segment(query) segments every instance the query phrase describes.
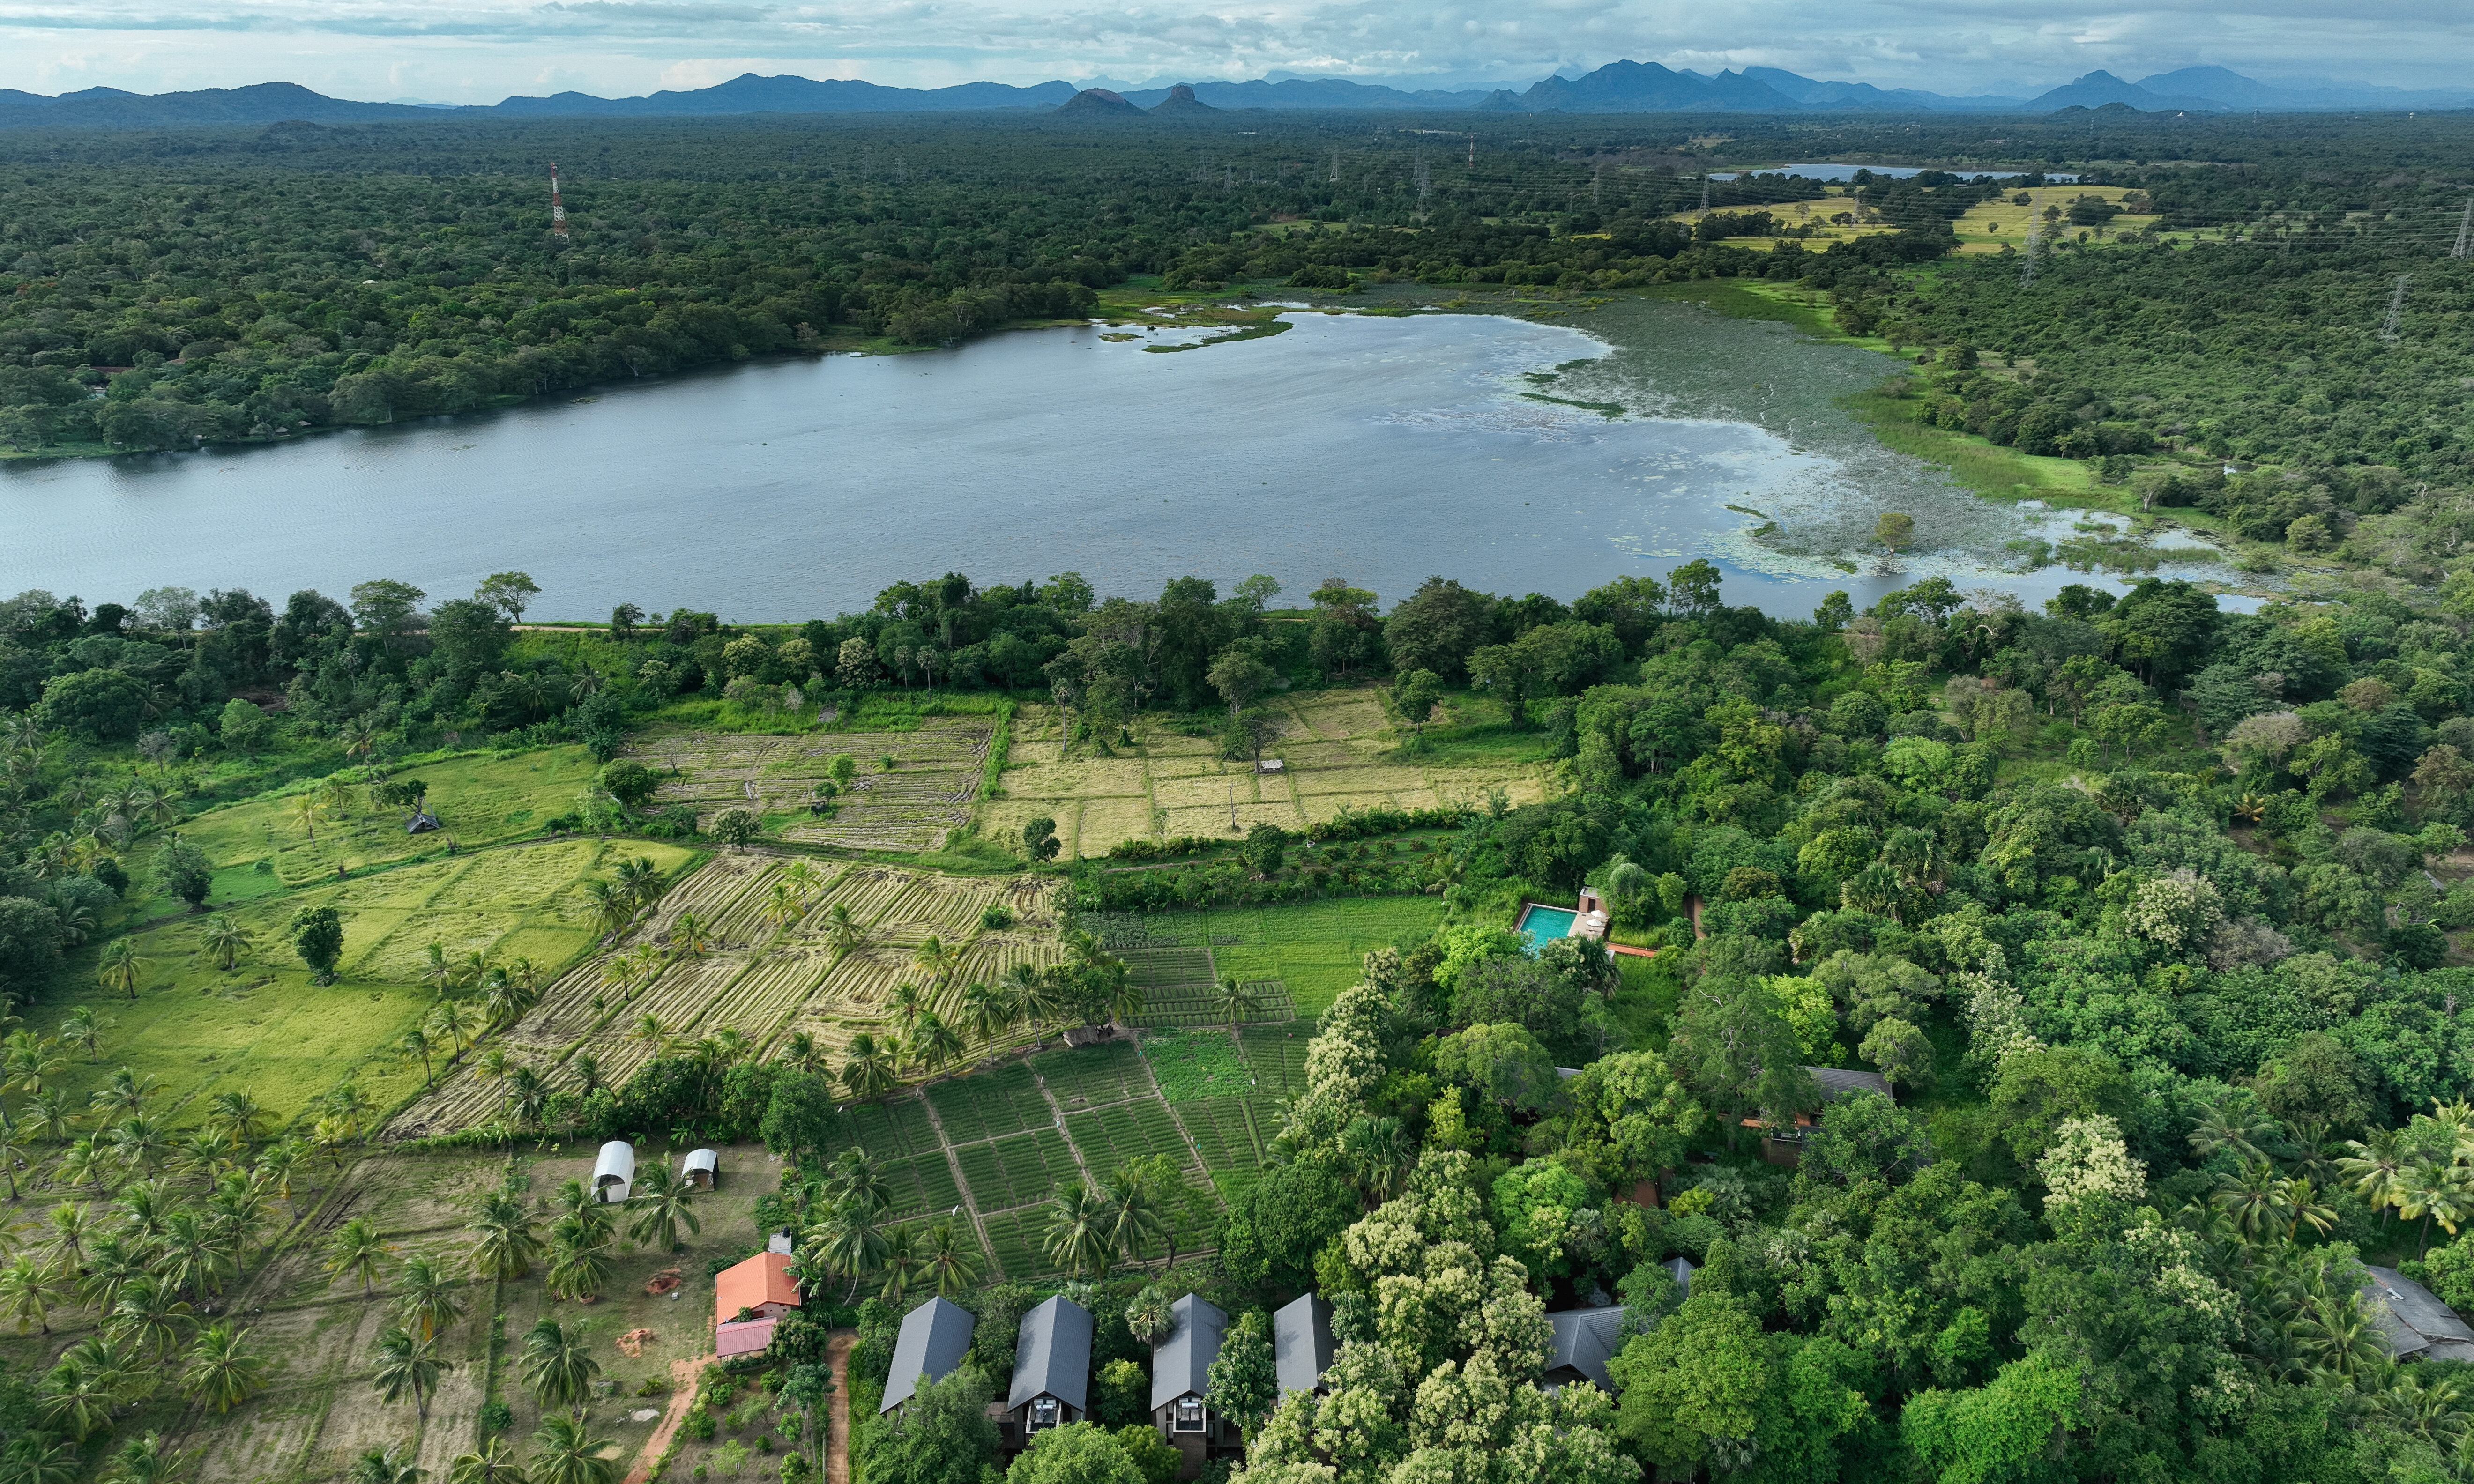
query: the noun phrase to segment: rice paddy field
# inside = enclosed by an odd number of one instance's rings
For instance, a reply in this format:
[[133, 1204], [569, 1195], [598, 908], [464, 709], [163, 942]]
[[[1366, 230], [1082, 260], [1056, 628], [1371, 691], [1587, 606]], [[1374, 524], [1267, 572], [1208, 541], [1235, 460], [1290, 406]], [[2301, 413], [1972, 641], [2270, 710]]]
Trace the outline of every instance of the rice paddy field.
[[982, 836], [1009, 842], [1032, 817], [1054, 818], [1064, 856], [1099, 856], [1126, 839], [1201, 836], [1234, 839], [1257, 822], [1296, 830], [1351, 808], [1479, 806], [1497, 788], [1517, 804], [1547, 797], [1545, 766], [1533, 762], [1439, 756], [1422, 759], [1396, 755], [1400, 738], [1372, 685], [1317, 692], [1270, 702], [1281, 723], [1280, 736], [1265, 753], [1284, 764], [1277, 774], [1255, 773], [1248, 762], [1222, 760], [1214, 738], [1187, 736], [1152, 717], [1136, 723], [1137, 746], [1113, 757], [1066, 756], [1060, 715], [1053, 706], [1025, 706], [1015, 714], [1001, 796], [981, 805], [977, 817]]
[[[349, 1077], [381, 1108], [415, 1089], [421, 1073], [386, 1049], [419, 1021], [435, 998], [422, 975], [431, 942], [455, 960], [476, 951], [499, 966], [526, 958], [545, 974], [556, 974], [594, 944], [582, 880], [608, 874], [619, 858], [643, 856], [667, 873], [694, 860], [693, 852], [666, 845], [571, 839], [488, 849], [214, 905], [250, 932], [255, 942], [229, 971], [215, 967], [204, 949], [205, 918], [185, 915], [134, 935], [144, 964], [133, 1001], [94, 982], [91, 948], [60, 980], [65, 991], [30, 1014], [32, 1028], [50, 1035], [74, 1009], [89, 1005], [107, 1021], [97, 1061], [72, 1053], [59, 1082], [77, 1103], [122, 1065], [161, 1080], [170, 1109], [219, 1091], [245, 1089], [281, 1117], [300, 1112]], [[338, 984], [316, 986], [284, 934], [296, 911], [325, 904], [338, 908], [346, 933]]]
[[1195, 1031], [1031, 1054], [848, 1111], [841, 1146], [861, 1146], [884, 1163], [896, 1219], [942, 1215], [965, 1218], [995, 1265], [991, 1277], [1020, 1280], [1056, 1271], [1042, 1250], [1050, 1199], [1059, 1183], [1104, 1178], [1132, 1160], [1164, 1155], [1179, 1162], [1196, 1199], [1176, 1232], [1181, 1251], [1206, 1246], [1216, 1212], [1262, 1168], [1264, 1145], [1277, 1134], [1281, 1101], [1301, 1088], [1309, 1025], [1298, 1022]]
[[[462, 850], [539, 835], [546, 820], [572, 810], [598, 770], [581, 746], [562, 746], [510, 754], [480, 754], [395, 768], [389, 780], [420, 779], [428, 786], [424, 804], [445, 826], [440, 832], [405, 833], [406, 809], [371, 803], [366, 786], [349, 786], [334, 802], [318, 802], [313, 819], [302, 817], [303, 799], [318, 797], [318, 783], [211, 810], [180, 825], [181, 836], [206, 852], [216, 871], [211, 900], [218, 903], [336, 878], [338, 868], [352, 874], [409, 860], [444, 858], [450, 844]], [[159, 901], [138, 905], [139, 916], [178, 905]]]
[[[604, 1081], [619, 1084], [655, 1054], [655, 1044], [634, 1034], [641, 1017], [654, 1016], [667, 1036], [694, 1039], [729, 1026], [762, 1051], [793, 1033], [807, 1032], [833, 1063], [859, 1032], [884, 1035], [892, 1029], [890, 1002], [896, 985], [908, 982], [925, 992], [929, 1007], [952, 1018], [962, 987], [997, 978], [1016, 963], [1047, 964], [1059, 957], [1051, 895], [1060, 884], [1054, 878], [960, 876], [865, 862], [832, 862], [762, 850], [724, 851], [670, 890], [651, 915], [620, 942], [561, 976], [500, 1039], [512, 1057], [538, 1067], [555, 1065], [585, 1049], [595, 1055]], [[498, 1094], [468, 1067], [447, 1078], [389, 1126], [394, 1137], [413, 1137], [469, 1127], [495, 1114]], [[691, 913], [707, 928], [709, 947], [700, 958], [658, 953]], [[930, 937], [961, 949], [958, 961], [934, 976], [915, 962]], [[806, 904], [795, 919], [782, 922], [770, 915], [777, 883]], [[831, 929], [837, 907], [847, 909], [859, 941], [837, 946]], [[1027, 1028], [970, 1053], [982, 1057], [1031, 1043]], [[1002, 930], [982, 926], [983, 911], [997, 904], [1010, 909], [1014, 924]], [[650, 972], [632, 968], [648, 947], [660, 957]]]
[[[686, 805], [695, 808], [701, 827], [726, 808], [756, 809], [778, 838], [868, 851], [921, 852], [939, 849], [953, 830], [968, 823], [997, 723], [991, 716], [917, 717], [914, 728], [896, 730], [841, 730], [780, 735], [695, 730], [654, 730], [632, 743], [627, 754], [667, 775], [652, 802], [656, 806]], [[833, 814], [811, 815], [810, 803], [835, 756], [849, 754], [859, 772]]]

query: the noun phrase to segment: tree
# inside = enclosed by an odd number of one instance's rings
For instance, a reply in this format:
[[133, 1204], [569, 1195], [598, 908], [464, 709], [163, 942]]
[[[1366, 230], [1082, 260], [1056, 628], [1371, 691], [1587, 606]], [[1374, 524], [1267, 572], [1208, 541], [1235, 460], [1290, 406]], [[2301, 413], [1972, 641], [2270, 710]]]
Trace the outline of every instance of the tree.
[[1894, 1017], [1879, 1020], [1857, 1048], [1858, 1056], [1871, 1063], [1892, 1086], [1920, 1089], [1930, 1087], [1934, 1076], [1934, 1052], [1928, 1040], [1917, 1025]]
[[985, 1415], [992, 1386], [982, 1370], [964, 1365], [941, 1379], [919, 1387], [903, 1410], [900, 1425], [884, 1438], [868, 1466], [869, 1484], [980, 1484], [983, 1471], [992, 1472], [998, 1458], [999, 1437], [995, 1424]]
[[155, 868], [157, 879], [166, 893], [185, 902], [193, 910], [201, 909], [211, 888], [211, 863], [199, 849], [176, 835], [166, 839], [156, 857]]
[[763, 831], [762, 817], [750, 809], [734, 807], [720, 812], [712, 823], [711, 830], [714, 835], [729, 844], [735, 849], [743, 850], [746, 845]]
[[509, 623], [521, 623], [523, 611], [541, 590], [528, 575], [519, 570], [493, 574], [483, 580], [473, 594], [476, 600], [490, 605], [503, 611]]
[[417, 1254], [406, 1260], [398, 1286], [396, 1312], [400, 1322], [425, 1339], [437, 1337], [463, 1316], [464, 1305], [445, 1266], [428, 1254]]
[[978, 1286], [983, 1270], [979, 1244], [951, 1220], [940, 1222], [928, 1231], [926, 1246], [920, 1257], [923, 1274], [940, 1297], [955, 1299]]
[[234, 1330], [228, 1323], [220, 1321], [206, 1328], [194, 1341], [181, 1380], [184, 1395], [223, 1414], [255, 1395], [265, 1385], [265, 1360], [246, 1346], [246, 1332]]
[[376, 1280], [385, 1260], [393, 1256], [393, 1248], [385, 1243], [375, 1226], [365, 1217], [354, 1216], [340, 1227], [327, 1244], [327, 1272], [329, 1284], [348, 1277], [358, 1279], [363, 1284], [365, 1298], [374, 1294]]
[[1103, 1196], [1086, 1184], [1060, 1185], [1050, 1203], [1043, 1250], [1049, 1257], [1070, 1273], [1099, 1276], [1105, 1272], [1116, 1245], [1113, 1236], [1113, 1215]]
[[1874, 540], [1893, 557], [1914, 542], [1915, 522], [1912, 516], [1899, 513], [1883, 513], [1877, 521], [1874, 533]]
[[1488, 638], [1487, 597], [1441, 576], [1429, 576], [1408, 599], [1397, 604], [1384, 626], [1384, 643], [1396, 670], [1404, 674], [1423, 669], [1450, 681], [1466, 678], [1466, 658]]
[[617, 1484], [625, 1467], [620, 1459], [605, 1456], [614, 1446], [610, 1440], [591, 1436], [583, 1411], [545, 1416], [533, 1438], [536, 1449], [529, 1471], [530, 1484]]
[[1443, 697], [1443, 682], [1436, 672], [1428, 669], [1413, 669], [1399, 675], [1393, 685], [1392, 701], [1403, 719], [1420, 735], [1425, 725], [1432, 717]]
[[179, 1484], [189, 1476], [199, 1457], [198, 1451], [182, 1452], [167, 1447], [159, 1432], [150, 1431], [141, 1436], [129, 1439], [111, 1458], [111, 1465], [104, 1476], [104, 1484]]
[[1055, 837], [1055, 820], [1045, 816], [1031, 819], [1023, 826], [1021, 833], [1027, 857], [1035, 864], [1055, 859], [1061, 849], [1061, 842]]
[[1266, 1316], [1261, 1309], [1248, 1309], [1226, 1332], [1219, 1354], [1209, 1366], [1206, 1403], [1215, 1411], [1236, 1423], [1249, 1441], [1260, 1429], [1279, 1398], [1278, 1377]]
[[133, 939], [123, 936], [106, 945], [98, 960], [97, 980], [106, 989], [126, 994], [133, 1002], [137, 996], [136, 990], [147, 961], [139, 955]]
[[1233, 646], [1221, 654], [1208, 670], [1207, 680], [1226, 703], [1229, 716], [1233, 719], [1279, 683], [1279, 675], [1247, 648]]
[[218, 730], [225, 749], [252, 758], [265, 744], [273, 730], [273, 722], [257, 705], [236, 696], [226, 703], [218, 716]]
[[1129, 1332], [1138, 1343], [1154, 1347], [1166, 1339], [1175, 1326], [1168, 1293], [1156, 1284], [1147, 1284], [1128, 1305], [1125, 1315]]
[[48, 1312], [52, 1304], [61, 1296], [61, 1285], [46, 1267], [30, 1257], [21, 1255], [0, 1269], [0, 1310], [15, 1321], [17, 1331], [23, 1334], [31, 1322], [48, 1336]]
[[399, 1448], [373, 1448], [362, 1453], [347, 1476], [348, 1484], [421, 1484], [425, 1472]]
[[2072, 1474], [2068, 1454], [2055, 1456], [2067, 1437], [2089, 1421], [2082, 1380], [2069, 1361], [2038, 1351], [2004, 1366], [1987, 1386], [1964, 1391], [1924, 1390], [1908, 1400], [1901, 1431], [1934, 1477], [1943, 1479], [2039, 1481]]
[[805, 1164], [819, 1157], [838, 1128], [840, 1117], [828, 1078], [809, 1071], [791, 1071], [775, 1077], [759, 1132], [768, 1149]]
[[546, 1317], [535, 1323], [523, 1339], [519, 1363], [521, 1376], [546, 1412], [555, 1408], [581, 1408], [589, 1399], [592, 1382], [601, 1372], [580, 1335], [570, 1335], [555, 1320]]
[[1444, 1039], [1437, 1046], [1434, 1063], [1439, 1076], [1470, 1087], [1509, 1110], [1533, 1113], [1542, 1110], [1561, 1090], [1561, 1079], [1550, 1054], [1528, 1030], [1518, 1024], [1480, 1024]]
[[793, 1435], [807, 1442], [811, 1474], [821, 1479], [826, 1472], [824, 1456], [831, 1427], [829, 1401], [836, 1388], [832, 1371], [824, 1364], [793, 1364], [785, 1375], [780, 1391], [783, 1420], [796, 1429]]
[[526, 1203], [511, 1191], [502, 1189], [483, 1195], [468, 1227], [476, 1238], [470, 1257], [476, 1276], [512, 1281], [526, 1276], [543, 1252], [536, 1218]]
[[1341, 1177], [1315, 1163], [1274, 1165], [1234, 1196], [1222, 1226], [1221, 1258], [1230, 1277], [1239, 1282], [1281, 1293], [1300, 1292], [1315, 1285], [1314, 1256], [1355, 1220], [1363, 1206]]
[[669, 1252], [678, 1246], [680, 1227], [691, 1233], [700, 1232], [700, 1219], [691, 1208], [693, 1187], [679, 1178], [665, 1162], [640, 1172], [628, 1204], [639, 1212], [630, 1228], [630, 1236], [637, 1244]]
[[228, 971], [233, 969], [240, 957], [248, 952], [255, 941], [254, 935], [238, 922], [226, 914], [217, 914], [207, 918], [201, 934], [201, 945], [218, 969]]
[[344, 933], [341, 916], [334, 907], [323, 905], [300, 910], [291, 921], [291, 936], [297, 952], [313, 972], [313, 982], [323, 985], [335, 983], [336, 969], [344, 945]]
[[1044, 1429], [1033, 1435], [1031, 1445], [1007, 1472], [1008, 1480], [1016, 1469], [1025, 1475], [1020, 1484], [1146, 1484], [1145, 1476], [1108, 1430], [1088, 1421]]
[[427, 1401], [449, 1365], [439, 1357], [435, 1340], [423, 1339], [399, 1327], [391, 1327], [380, 1334], [373, 1381], [382, 1400], [392, 1403], [409, 1397], [415, 1404], [418, 1417], [425, 1423]]

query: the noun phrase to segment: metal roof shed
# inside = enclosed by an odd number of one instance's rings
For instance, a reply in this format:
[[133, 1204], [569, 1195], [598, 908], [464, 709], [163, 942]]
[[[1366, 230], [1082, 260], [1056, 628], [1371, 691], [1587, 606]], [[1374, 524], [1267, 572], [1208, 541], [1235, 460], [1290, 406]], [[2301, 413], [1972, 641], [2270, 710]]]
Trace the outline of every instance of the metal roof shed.
[[611, 1141], [601, 1146], [596, 1160], [593, 1182], [594, 1201], [605, 1204], [624, 1202], [630, 1198], [636, 1158], [632, 1145], [624, 1141]]
[[1222, 1349], [1227, 1325], [1226, 1313], [1196, 1294], [1187, 1294], [1171, 1304], [1172, 1330], [1154, 1350], [1150, 1407], [1155, 1412], [1188, 1395], [1202, 1396], [1208, 1392], [1208, 1370]]
[[1575, 1377], [1587, 1379], [1603, 1391], [1614, 1391], [1606, 1362], [1620, 1346], [1624, 1307], [1617, 1305], [1580, 1310], [1569, 1310], [1546, 1314], [1552, 1330], [1544, 1384], [1551, 1386]]
[[716, 1151], [706, 1148], [693, 1151], [687, 1156], [682, 1167], [681, 1178], [683, 1184], [693, 1188], [707, 1190], [713, 1189], [717, 1182], [718, 1156]]
[[2423, 1359], [2474, 1360], [2474, 1329], [2424, 1286], [2406, 1278], [2395, 1269], [2365, 1265], [2366, 1281], [2362, 1291], [2364, 1305], [2391, 1360]]
[[1017, 1357], [1007, 1404], [1009, 1411], [1043, 1396], [1052, 1397], [1079, 1413], [1087, 1411], [1087, 1389], [1094, 1324], [1088, 1310], [1060, 1295], [1050, 1298], [1024, 1316], [1018, 1333]]
[[1322, 1375], [1329, 1367], [1336, 1348], [1330, 1328], [1331, 1307], [1317, 1294], [1307, 1293], [1277, 1311], [1273, 1318], [1275, 1373], [1280, 1393], [1295, 1391], [1311, 1393], [1320, 1390]]
[[970, 1348], [977, 1319], [968, 1311], [938, 1296], [913, 1308], [904, 1317], [897, 1339], [880, 1413], [889, 1412], [912, 1397], [920, 1383], [939, 1381], [958, 1367]]

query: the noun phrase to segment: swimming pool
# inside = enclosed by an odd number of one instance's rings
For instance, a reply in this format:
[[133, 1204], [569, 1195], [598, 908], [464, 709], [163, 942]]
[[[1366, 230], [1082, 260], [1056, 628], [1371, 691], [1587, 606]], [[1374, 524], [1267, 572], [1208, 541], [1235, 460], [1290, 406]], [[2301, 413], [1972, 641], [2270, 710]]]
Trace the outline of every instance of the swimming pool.
[[1574, 910], [1529, 903], [1516, 925], [1516, 930], [1528, 939], [1531, 952], [1535, 952], [1545, 941], [1568, 935], [1577, 915]]

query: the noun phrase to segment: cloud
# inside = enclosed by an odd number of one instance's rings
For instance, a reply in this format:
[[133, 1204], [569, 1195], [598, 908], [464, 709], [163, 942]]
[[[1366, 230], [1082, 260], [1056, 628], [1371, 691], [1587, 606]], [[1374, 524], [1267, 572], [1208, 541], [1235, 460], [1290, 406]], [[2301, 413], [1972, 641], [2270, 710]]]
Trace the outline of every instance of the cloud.
[[1526, 79], [1626, 57], [1704, 70], [1753, 65], [1950, 92], [1981, 92], [2008, 78], [2043, 87], [2099, 66], [2130, 75], [2210, 61], [2253, 73], [2347, 75], [2408, 86], [2455, 84], [2474, 53], [2474, 11], [2458, 0], [2397, 0], [2373, 8], [2352, 0], [2159, 0], [2139, 6], [2063, 0], [1758, 0], [1719, 8], [1683, 0], [1525, 0], [1518, 4], [1387, 0], [1276, 0], [1245, 8], [1091, 4], [1084, 0], [866, 0], [832, 5], [797, 0], [86, 0], [81, 4], [0, 2], [0, 84], [53, 91], [98, 83], [146, 91], [285, 79], [343, 96], [394, 97], [406, 67], [463, 101], [493, 101], [554, 72], [563, 84], [607, 93], [642, 93], [719, 68], [865, 77], [887, 84], [938, 85], [980, 78], [1019, 83], [1095, 75], [1250, 78], [1274, 69], [1327, 75], [1418, 75]]

